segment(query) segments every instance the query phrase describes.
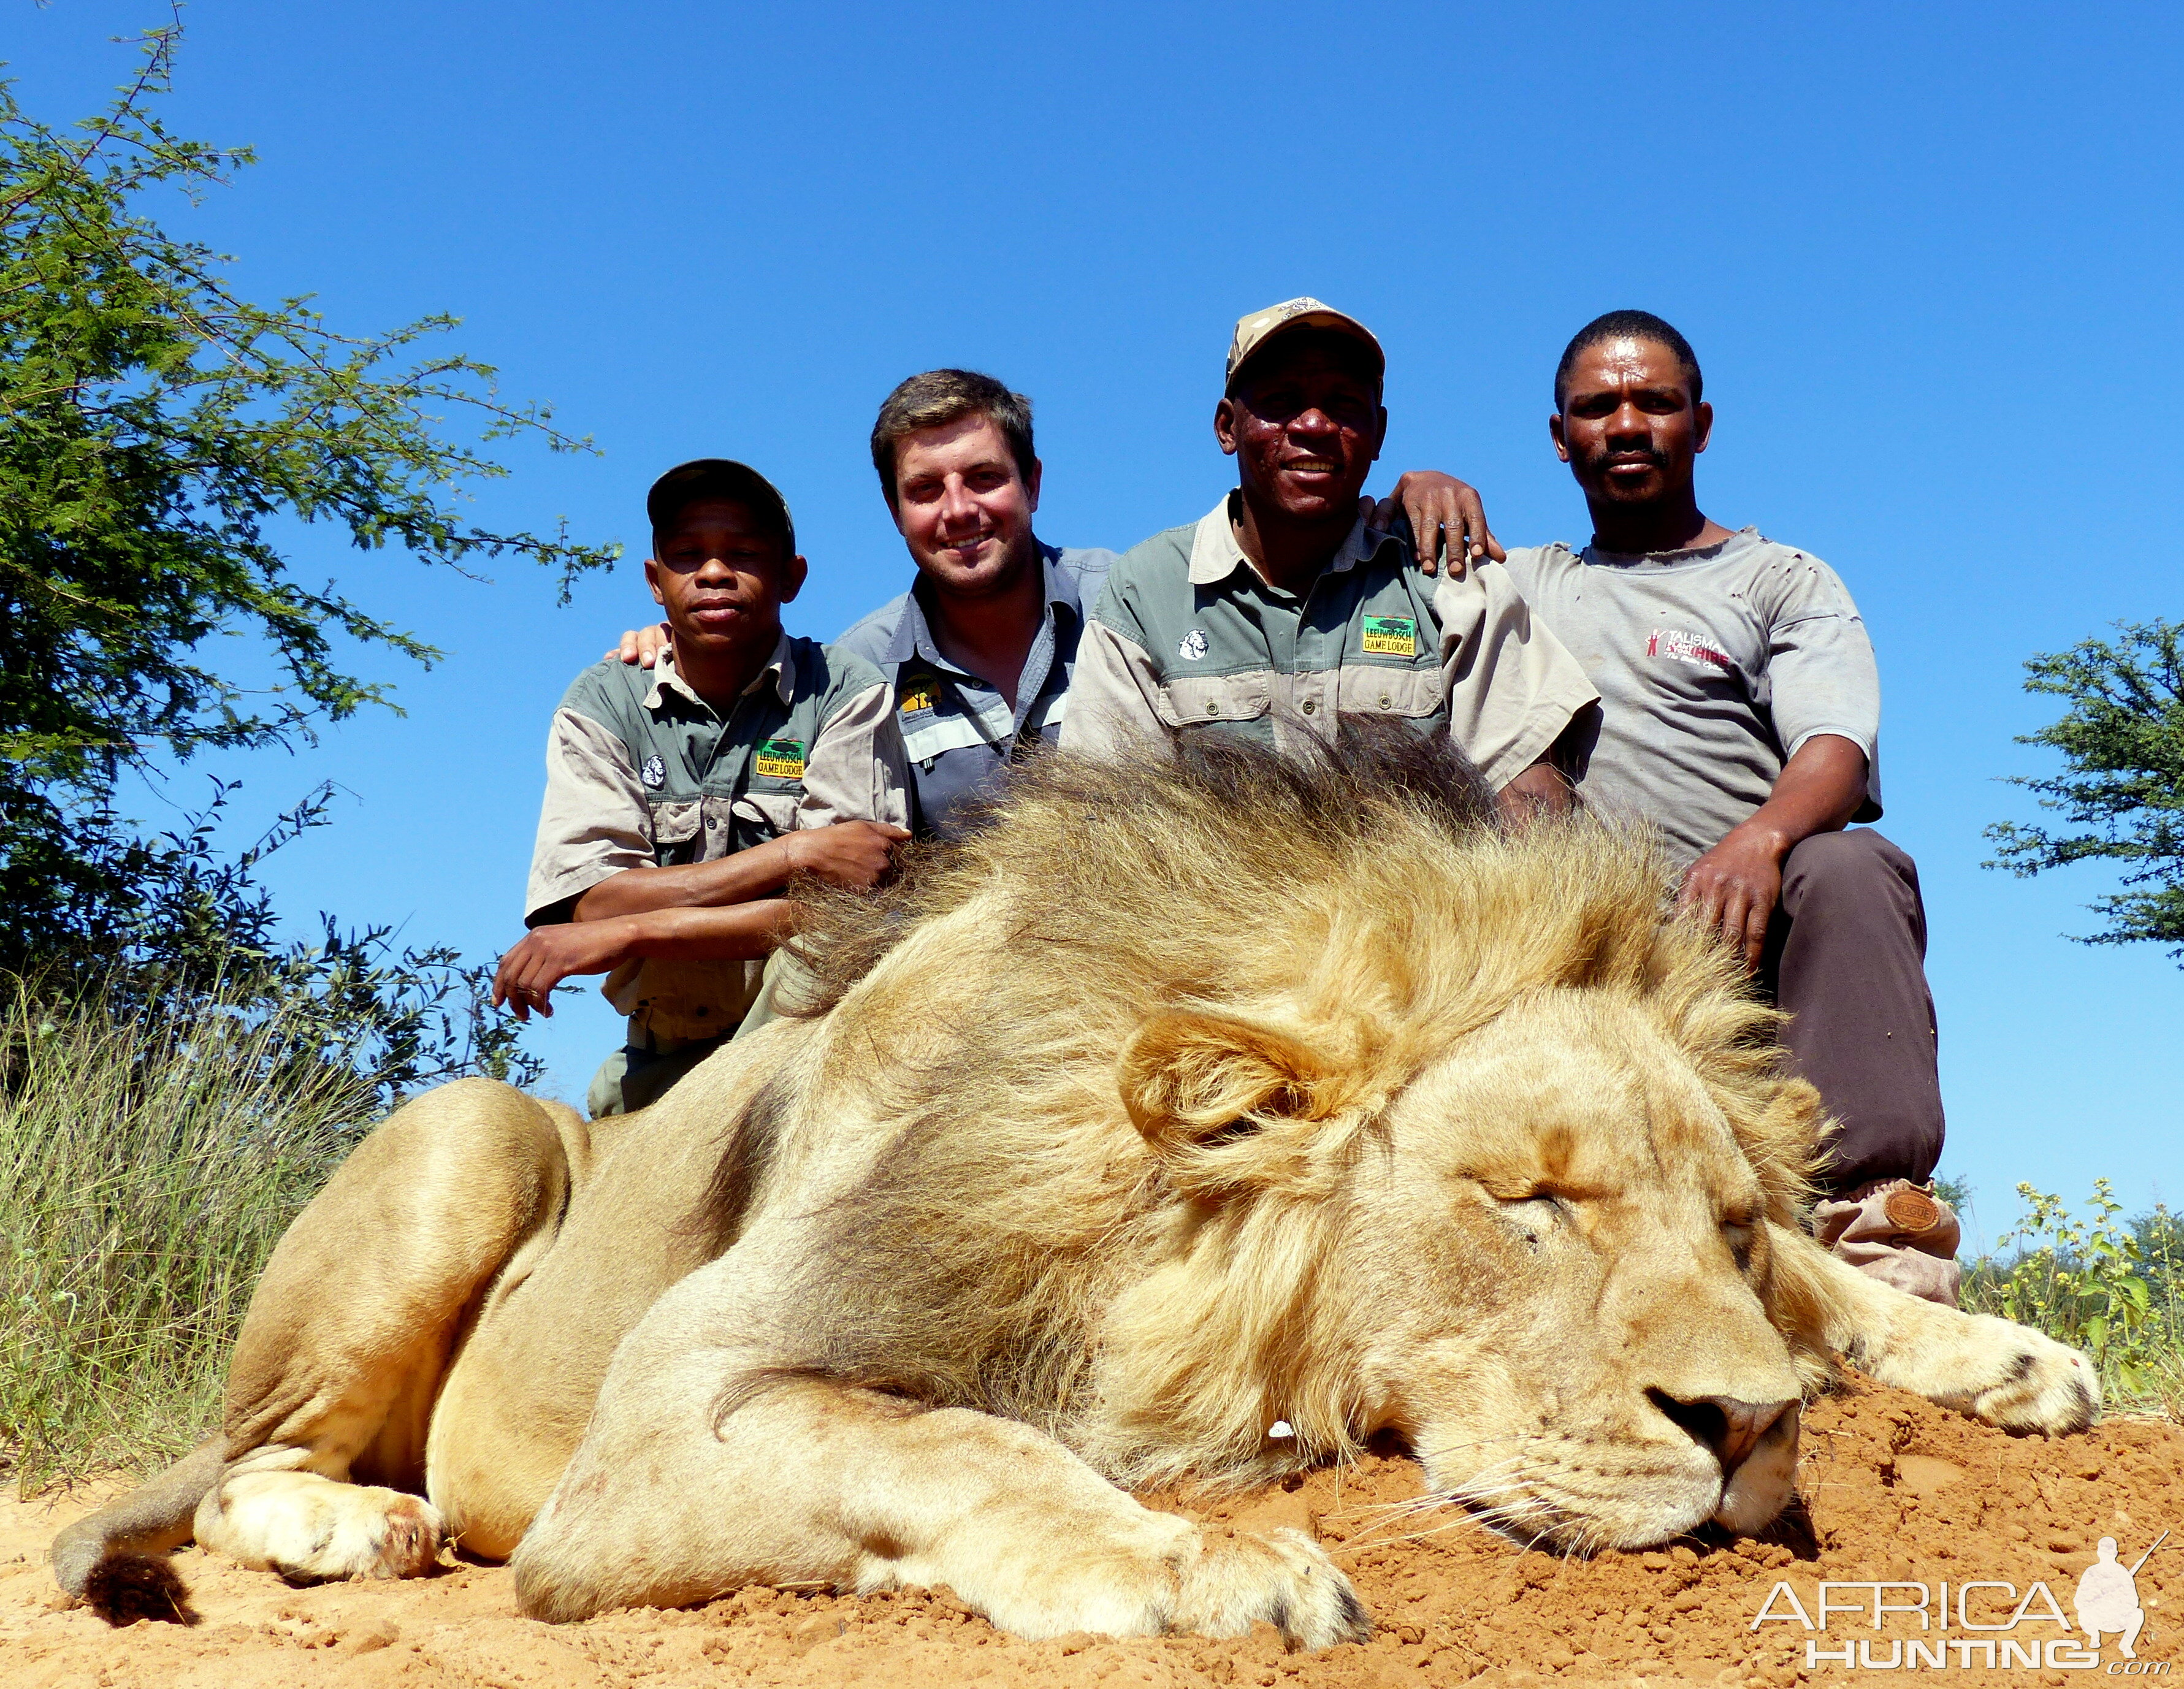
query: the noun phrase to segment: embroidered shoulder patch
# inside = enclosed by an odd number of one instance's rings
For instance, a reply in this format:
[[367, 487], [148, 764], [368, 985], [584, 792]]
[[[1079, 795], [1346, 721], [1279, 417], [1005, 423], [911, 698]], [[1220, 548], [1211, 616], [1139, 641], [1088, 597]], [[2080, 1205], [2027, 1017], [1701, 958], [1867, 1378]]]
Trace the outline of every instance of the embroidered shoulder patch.
[[1362, 649], [1368, 654], [1389, 655], [1413, 657], [1418, 653], [1415, 624], [1413, 617], [1367, 616], [1362, 623]]
[[899, 706], [900, 712], [906, 715], [935, 708], [939, 700], [938, 684], [928, 677], [909, 683], [905, 686]]
[[647, 758], [641, 769], [640, 777], [643, 784], [648, 789], [657, 789], [664, 785], [666, 770], [663, 758], [656, 754]]
[[757, 747], [753, 766], [755, 772], [762, 777], [788, 779], [800, 779], [804, 775], [805, 764], [804, 744], [800, 741], [791, 739], [768, 739]]
[[1193, 628], [1182, 638], [1178, 647], [1178, 655], [1187, 661], [1196, 661], [1205, 656], [1209, 648], [1209, 641], [1202, 630]]

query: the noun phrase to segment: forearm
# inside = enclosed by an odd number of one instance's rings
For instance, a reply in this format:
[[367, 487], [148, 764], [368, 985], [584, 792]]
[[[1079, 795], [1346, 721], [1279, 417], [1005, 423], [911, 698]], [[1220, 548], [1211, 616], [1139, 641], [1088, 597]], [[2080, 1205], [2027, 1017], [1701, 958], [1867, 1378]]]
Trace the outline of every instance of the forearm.
[[679, 866], [632, 868], [616, 873], [591, 887], [577, 899], [571, 911], [571, 919], [587, 922], [681, 910], [722, 910], [770, 897], [783, 887], [794, 868], [788, 834], [713, 861]]
[[1543, 756], [1506, 785], [1497, 795], [1498, 806], [1505, 822], [1519, 827], [1541, 815], [1565, 815], [1575, 807], [1576, 794], [1569, 781], [1547, 756]]
[[1841, 830], [1858, 811], [1867, 794], [1868, 764], [1865, 754], [1854, 742], [1836, 734], [1819, 733], [1808, 739], [1784, 766], [1766, 803], [1732, 832], [1765, 845], [1778, 863], [1799, 843], [1817, 833]]
[[716, 961], [765, 958], [793, 931], [797, 906], [780, 898], [766, 898], [723, 907], [670, 907], [610, 917], [614, 924], [599, 928], [599, 935], [612, 944], [617, 962], [641, 958]]

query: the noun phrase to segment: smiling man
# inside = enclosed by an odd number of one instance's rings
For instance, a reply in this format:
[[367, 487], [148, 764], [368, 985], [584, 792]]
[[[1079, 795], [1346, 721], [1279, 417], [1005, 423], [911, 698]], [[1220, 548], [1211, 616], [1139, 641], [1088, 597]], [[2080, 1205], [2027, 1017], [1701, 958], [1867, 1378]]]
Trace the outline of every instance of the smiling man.
[[1535, 623], [1502, 565], [1483, 558], [1434, 580], [1414, 566], [1410, 546], [1359, 514], [1361, 489], [1384, 439], [1384, 355], [1377, 339], [1357, 321], [1308, 298], [1254, 312], [1236, 325], [1213, 426], [1222, 451], [1236, 458], [1239, 484], [1202, 520], [1147, 539], [1116, 563], [1086, 628], [1063, 745], [1100, 752], [1189, 733], [1217, 732], [1291, 750], [1312, 735], [1331, 740], [1340, 715], [1398, 718], [1423, 732], [1445, 732], [1477, 765], [1513, 814], [1568, 804], [1568, 789], [1546, 755], [1595, 692], [1554, 637]]
[[950, 836], [971, 801], [1031, 747], [1059, 737], [1078, 649], [1084, 602], [1099, 591], [1114, 553], [1049, 546], [1034, 533], [1043, 471], [1034, 451], [1031, 403], [993, 377], [971, 371], [940, 368], [906, 379], [883, 402], [871, 436], [871, 456], [887, 504], [919, 573], [915, 586], [847, 629], [837, 646], [872, 663], [891, 683], [911, 772], [913, 828], [922, 835]]
[[1705, 516], [1695, 498], [1695, 465], [1713, 424], [1696, 354], [1680, 332], [1652, 314], [1623, 309], [1599, 317], [1573, 337], [1557, 369], [1551, 438], [1585, 493], [1594, 531], [1591, 544], [1511, 549], [1506, 566], [1533, 605], [1580, 661], [1603, 702], [1573, 736], [1571, 761], [1587, 804], [1652, 822], [1683, 867], [1682, 906], [1722, 935], [1791, 1016], [1783, 1041], [1842, 1126], [1830, 1147], [1816, 1221], [1822, 1240], [1877, 1277], [1939, 1302], [1956, 1300], [1958, 1224], [1945, 1205], [1919, 1185], [1936, 1165], [1944, 1137], [1931, 1001], [1923, 968], [1926, 927], [1915, 864], [1880, 833], [1846, 825], [1880, 817], [1878, 670], [1864, 625], [1841, 580], [1821, 560], [1746, 528], [1735, 532]]
[[647, 499], [654, 547], [644, 576], [673, 637], [649, 673], [610, 656], [577, 676], [554, 715], [548, 745], [548, 779], [526, 905], [529, 934], [500, 961], [493, 1001], [549, 1014], [553, 986], [570, 976], [606, 973], [605, 995], [629, 1018], [627, 1045], [600, 1068], [588, 1098], [594, 1118], [643, 1107], [735, 1032], [758, 995], [765, 962], [785, 934], [793, 912], [783, 889], [799, 873], [861, 890], [877, 882], [906, 832], [906, 778], [887, 682], [858, 658], [783, 633], [780, 613], [806, 578], [786, 501], [760, 474], [740, 463], [711, 458], [684, 464], [660, 477]]
[[[956, 835], [1008, 766], [1061, 735], [1087, 605], [1099, 594], [1114, 553], [1050, 546], [1034, 532], [1044, 472], [1034, 447], [1031, 401], [991, 376], [969, 370], [938, 368], [907, 378], [883, 402], [870, 438], [871, 457], [884, 499], [917, 571], [911, 588], [853, 625], [834, 647], [869, 661], [890, 683], [908, 758], [913, 828], [921, 838]], [[1465, 482], [1435, 471], [1412, 471], [1378, 507], [1359, 499], [1383, 527], [1400, 516], [1458, 567], [1491, 548], [1479, 496]], [[671, 643], [665, 627], [629, 630], [609, 656], [644, 666]]]

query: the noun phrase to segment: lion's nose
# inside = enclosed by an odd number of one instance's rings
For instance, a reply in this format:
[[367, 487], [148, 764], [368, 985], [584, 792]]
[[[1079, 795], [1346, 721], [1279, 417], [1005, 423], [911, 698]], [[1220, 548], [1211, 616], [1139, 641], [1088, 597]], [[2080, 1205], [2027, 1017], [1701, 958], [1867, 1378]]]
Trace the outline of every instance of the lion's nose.
[[1725, 1477], [1747, 1460], [1763, 1437], [1795, 1402], [1790, 1400], [1758, 1404], [1727, 1396], [1713, 1396], [1685, 1400], [1657, 1389], [1646, 1392], [1658, 1410], [1716, 1456]]

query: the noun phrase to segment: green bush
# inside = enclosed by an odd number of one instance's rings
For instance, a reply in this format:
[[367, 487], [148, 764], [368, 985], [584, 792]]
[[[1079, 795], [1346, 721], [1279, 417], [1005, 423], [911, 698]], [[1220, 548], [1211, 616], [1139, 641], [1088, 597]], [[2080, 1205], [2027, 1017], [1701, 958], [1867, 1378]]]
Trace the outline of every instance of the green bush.
[[2172, 1408], [2184, 1395], [2183, 1310], [2179, 1308], [2177, 1266], [2184, 1262], [2184, 1235], [2164, 1207], [2131, 1223], [2118, 1223], [2121, 1208], [2104, 1179], [2094, 1180], [2088, 1218], [2075, 1218], [2059, 1196], [2020, 1182], [2016, 1188], [2026, 1210], [2018, 1226], [1997, 1239], [1997, 1251], [2018, 1246], [2008, 1257], [1985, 1256], [1970, 1268], [1962, 1302], [1968, 1311], [2000, 1314], [2086, 1351], [2098, 1367], [2111, 1406]]

